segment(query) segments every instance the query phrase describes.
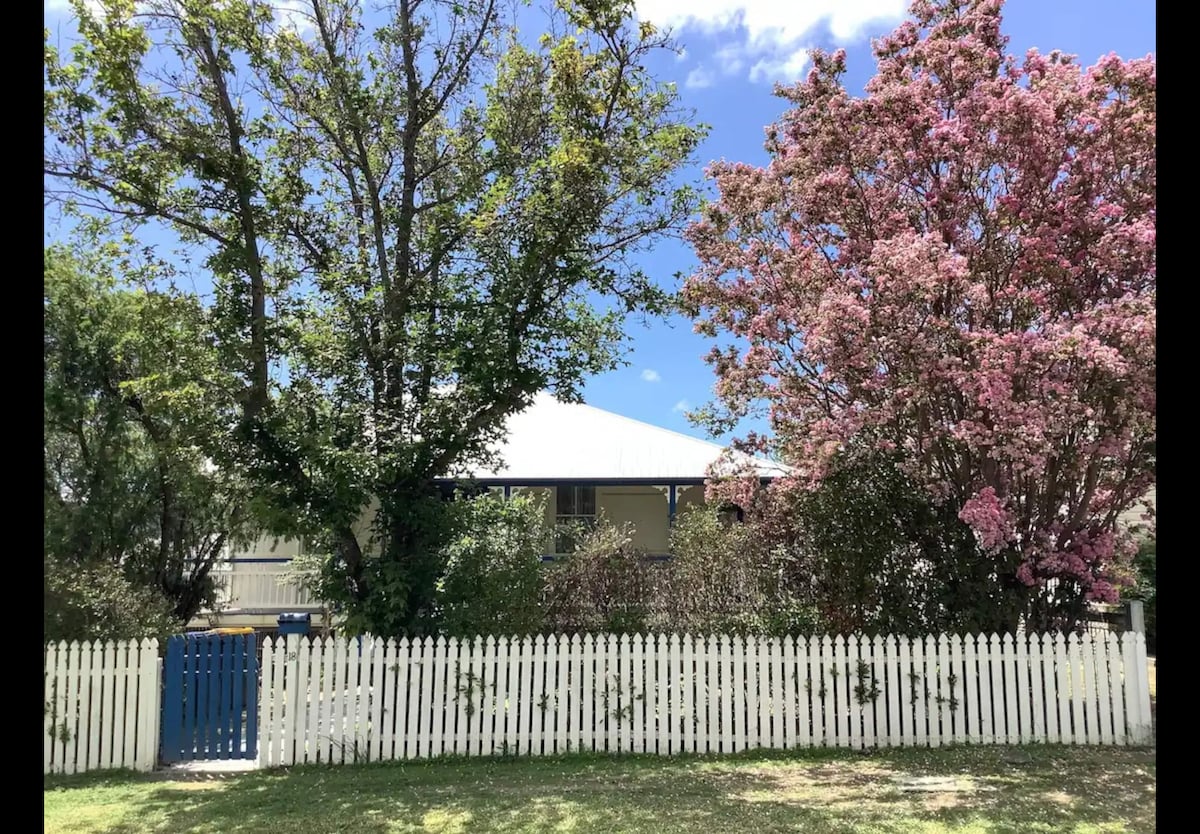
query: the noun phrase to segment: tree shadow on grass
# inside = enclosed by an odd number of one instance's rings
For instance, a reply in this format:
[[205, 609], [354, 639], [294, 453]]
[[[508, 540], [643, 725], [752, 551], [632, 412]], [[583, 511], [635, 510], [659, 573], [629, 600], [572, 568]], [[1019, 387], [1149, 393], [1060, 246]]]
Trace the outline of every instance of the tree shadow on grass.
[[[137, 834], [148, 831], [245, 834], [267, 832], [394, 834], [413, 832], [602, 832], [859, 832], [869, 834], [978, 829], [1001, 833], [1062, 831], [1083, 823], [1132, 831], [1154, 831], [1154, 753], [1117, 748], [1031, 748], [1017, 765], [1009, 748], [958, 748], [857, 754], [848, 752], [733, 757], [728, 759], [590, 758], [434, 762], [298, 768], [255, 773], [209, 782], [138, 781], [122, 817], [101, 827], [53, 828], [45, 830]], [[906, 792], [899, 787], [907, 776], [955, 776], [962, 790]]]

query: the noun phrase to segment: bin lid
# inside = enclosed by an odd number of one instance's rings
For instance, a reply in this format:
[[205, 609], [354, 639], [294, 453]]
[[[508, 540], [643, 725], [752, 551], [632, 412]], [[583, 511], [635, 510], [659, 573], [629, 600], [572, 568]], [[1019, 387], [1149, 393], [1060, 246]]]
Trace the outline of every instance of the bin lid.
[[311, 613], [294, 612], [292, 613], [281, 613], [278, 617], [279, 624], [286, 623], [306, 623], [311, 622]]

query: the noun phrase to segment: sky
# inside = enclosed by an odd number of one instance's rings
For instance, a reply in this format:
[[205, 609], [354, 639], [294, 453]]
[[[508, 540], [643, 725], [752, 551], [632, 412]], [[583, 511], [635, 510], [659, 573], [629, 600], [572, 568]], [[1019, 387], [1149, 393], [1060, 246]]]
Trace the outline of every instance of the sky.
[[[710, 134], [697, 153], [697, 165], [679, 176], [700, 184], [706, 164], [718, 158], [765, 164], [764, 129], [782, 115], [783, 101], [773, 96], [773, 83], [796, 81], [808, 70], [807, 50], [814, 47], [847, 49], [847, 87], [860, 92], [874, 70], [870, 40], [890, 32], [906, 13], [907, 0], [636, 0], [639, 17], [672, 29], [683, 54], [663, 56], [652, 68], [661, 80], [677, 82], [683, 104], [693, 109], [697, 120], [710, 126]], [[689, 423], [685, 412], [710, 400], [714, 375], [703, 359], [713, 343], [693, 333], [688, 319], [674, 317], [647, 323], [630, 322], [631, 345], [627, 366], [593, 378], [584, 389], [585, 400], [591, 405], [688, 434], [703, 436], [703, 431]], [[1085, 66], [1111, 51], [1129, 59], [1155, 52], [1155, 3], [1151, 0], [1010, 0], [1005, 4], [1003, 30], [1010, 37], [1009, 50], [1020, 56], [1030, 48], [1076, 54]], [[642, 267], [666, 287], [678, 287], [677, 276], [689, 274], [696, 262], [689, 248], [679, 241], [665, 240], [639, 259]], [[45, 21], [52, 30], [66, 25], [66, 0], [45, 0]], [[761, 427], [747, 422], [738, 431]]]

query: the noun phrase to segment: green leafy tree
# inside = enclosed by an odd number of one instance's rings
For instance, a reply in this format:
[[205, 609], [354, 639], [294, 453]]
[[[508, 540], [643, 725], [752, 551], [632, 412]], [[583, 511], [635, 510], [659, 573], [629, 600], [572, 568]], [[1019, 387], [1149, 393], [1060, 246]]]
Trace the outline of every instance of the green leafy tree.
[[[248, 491], [236, 477], [212, 464], [228, 426], [236, 417], [233, 382], [219, 368], [207, 329], [207, 314], [194, 298], [169, 291], [120, 285], [111, 273], [115, 266], [102, 251], [80, 259], [59, 248], [46, 250], [44, 266], [44, 530], [47, 606], [55, 600], [90, 613], [61, 620], [96, 625], [96, 634], [108, 632], [98, 624], [106, 611], [124, 622], [143, 610], [156, 631], [164, 599], [177, 625], [189, 620], [213, 595], [211, 572], [226, 545], [246, 532]], [[52, 617], [47, 611], [47, 636], [75, 632], [74, 627], [51, 627]]]
[[494, 0], [400, 0], [374, 12], [347, 0], [298, 3], [283, 22], [260, 0], [149, 0], [76, 3], [82, 40], [67, 57], [45, 45], [45, 168], [51, 196], [104, 222], [155, 223], [212, 274], [216, 291], [214, 321], [224, 366], [241, 378], [238, 454], [272, 509], [275, 532], [306, 533], [327, 546], [327, 577], [344, 589], [347, 628], [389, 634], [433, 627], [442, 548], [452, 530], [434, 482], [488, 457], [507, 417], [527, 406], [539, 389], [577, 398], [583, 379], [621, 361], [624, 319], [664, 307], [662, 289], [630, 261], [633, 253], [679, 227], [697, 205], [692, 190], [673, 181], [701, 137], [678, 106], [674, 87], [657, 82], [645, 68], [652, 55], [672, 46], [652, 25], [634, 22], [630, 0], [560, 0], [544, 9], [547, 31], [535, 44], [519, 38], [511, 11]]

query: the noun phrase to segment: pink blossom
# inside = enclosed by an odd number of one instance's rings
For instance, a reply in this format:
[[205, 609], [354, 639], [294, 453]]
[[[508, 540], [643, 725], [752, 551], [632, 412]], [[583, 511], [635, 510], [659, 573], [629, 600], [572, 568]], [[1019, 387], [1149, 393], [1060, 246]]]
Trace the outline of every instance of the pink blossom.
[[1122, 583], [1120, 565], [1128, 550], [1113, 523], [1153, 482], [1152, 450], [1156, 437], [1156, 69], [1153, 57], [1126, 61], [1110, 54], [1088, 69], [1061, 53], [1008, 55], [998, 1], [916, 0], [907, 21], [874, 45], [878, 69], [859, 98], [842, 85], [847, 56], [814, 51], [808, 77], [783, 92], [790, 106], [772, 130], [767, 166], [720, 162], [710, 168], [719, 197], [687, 234], [701, 264], [683, 289], [701, 332], [735, 345], [712, 353], [718, 396], [734, 413], [764, 399], [771, 405], [769, 446], [811, 483], [819, 480], [838, 447], [870, 431], [910, 454], [913, 472], [939, 500], [959, 495], [961, 519], [975, 531], [983, 550], [1019, 553], [1018, 579], [1032, 586], [1054, 579], [1073, 582], [1095, 598], [1108, 598]]

